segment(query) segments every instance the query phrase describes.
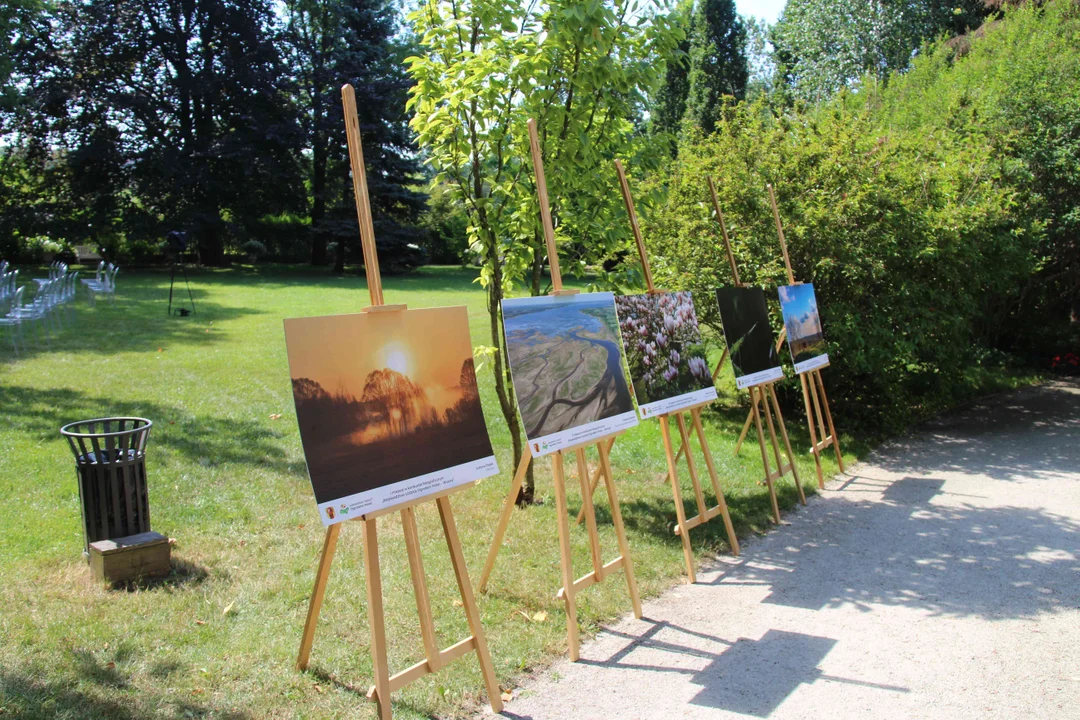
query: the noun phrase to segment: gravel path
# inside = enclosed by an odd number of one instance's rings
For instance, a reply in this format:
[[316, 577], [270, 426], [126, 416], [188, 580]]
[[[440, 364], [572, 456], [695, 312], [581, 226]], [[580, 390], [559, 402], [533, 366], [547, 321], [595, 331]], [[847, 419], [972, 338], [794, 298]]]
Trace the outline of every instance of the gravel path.
[[698, 584], [680, 586], [644, 606], [644, 620], [624, 619], [583, 646], [581, 662], [560, 661], [518, 690], [503, 715], [512, 718], [767, 718], [1010, 718], [1080, 718], [1080, 381], [1063, 381], [994, 397], [924, 427], [914, 436], [886, 445], [788, 518], [780, 529], [744, 545], [742, 558], [721, 558], [698, 573]]

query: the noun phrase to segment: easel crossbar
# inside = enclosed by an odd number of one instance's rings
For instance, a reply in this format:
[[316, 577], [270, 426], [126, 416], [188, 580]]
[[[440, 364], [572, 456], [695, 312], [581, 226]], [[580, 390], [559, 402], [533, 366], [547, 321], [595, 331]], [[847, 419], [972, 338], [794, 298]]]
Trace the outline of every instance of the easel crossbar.
[[[477, 649], [476, 640], [471, 636], [450, 647], [439, 652], [434, 663], [426, 659], [390, 677], [389, 682], [389, 689], [392, 693], [427, 675], [437, 672], [444, 666], [465, 655]], [[378, 694], [376, 686], [372, 685], [367, 694], [368, 699], [378, 700]]]
[[[589, 573], [583, 576], [574, 582], [572, 586], [574, 594], [599, 582], [600, 582], [612, 573], [624, 568], [624, 558], [620, 556], [615, 559], [602, 566], [599, 572], [595, 571]], [[561, 587], [555, 597], [560, 600], [564, 600], [566, 593], [566, 587]]]
[[692, 529], [709, 521], [718, 516], [722, 515], [724, 508], [719, 505], [707, 510], [704, 516], [698, 515], [688, 519], [681, 525], [676, 525], [674, 532], [675, 535], [681, 535], [684, 527], [687, 530]]

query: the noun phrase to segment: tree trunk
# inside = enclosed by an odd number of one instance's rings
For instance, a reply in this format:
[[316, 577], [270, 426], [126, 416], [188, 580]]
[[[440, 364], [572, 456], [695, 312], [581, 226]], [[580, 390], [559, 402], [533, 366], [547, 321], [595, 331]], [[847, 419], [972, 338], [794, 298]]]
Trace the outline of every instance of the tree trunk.
[[333, 272], [336, 274], [343, 274], [344, 272], [346, 255], [346, 244], [343, 239], [340, 239], [337, 244], [335, 262]]
[[[494, 273], [487, 287], [488, 310], [490, 321], [490, 336], [492, 345], [496, 350], [493, 361], [496, 390], [503, 416], [511, 436], [514, 456], [512, 472], [516, 472], [517, 467], [521, 461], [523, 453], [522, 430], [517, 412], [509, 370], [509, 361], [503, 337], [501, 318], [501, 302], [504, 296], [502, 269], [499, 259], [497, 245], [494, 240], [494, 234], [487, 225], [485, 212], [481, 211], [478, 215], [485, 240], [485, 262], [490, 263]], [[534, 485], [531, 465], [522, 489], [515, 501], [519, 506], [531, 504], [534, 498]]]
[[533, 255], [531, 285], [531, 295], [534, 297], [539, 296], [541, 291], [540, 287], [542, 278], [546, 245], [538, 230], [534, 234], [535, 251]]
[[313, 157], [313, 174], [312, 178], [313, 200], [310, 216], [311, 251], [310, 262], [314, 266], [322, 266], [326, 264], [327, 238], [321, 223], [325, 217], [326, 201], [325, 195], [327, 180], [327, 151], [325, 134], [316, 132], [314, 140]]

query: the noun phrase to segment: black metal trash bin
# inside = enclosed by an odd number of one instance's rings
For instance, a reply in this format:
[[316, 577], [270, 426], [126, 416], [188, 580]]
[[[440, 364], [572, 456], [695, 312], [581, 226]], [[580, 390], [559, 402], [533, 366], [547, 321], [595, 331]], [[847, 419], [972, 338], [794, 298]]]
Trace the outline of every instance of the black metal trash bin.
[[68, 440], [75, 458], [84, 526], [84, 554], [88, 553], [89, 544], [101, 540], [125, 537], [149, 531], [150, 526], [145, 458], [145, 446], [152, 423], [149, 419], [131, 417], [115, 417], [87, 420], [65, 425], [60, 431]]

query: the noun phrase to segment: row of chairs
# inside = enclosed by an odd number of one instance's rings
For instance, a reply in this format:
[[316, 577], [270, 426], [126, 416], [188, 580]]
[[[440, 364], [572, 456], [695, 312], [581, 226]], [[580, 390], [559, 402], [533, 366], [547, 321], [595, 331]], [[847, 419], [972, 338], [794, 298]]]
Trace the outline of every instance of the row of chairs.
[[[37, 324], [40, 336], [44, 338], [47, 346], [51, 347], [52, 334], [61, 330], [66, 323], [74, 324], [74, 301], [80, 284], [78, 272], [70, 273], [67, 266], [61, 262], [50, 265], [49, 279], [34, 279], [39, 286], [32, 302], [24, 303], [24, 296], [27, 286], [17, 287], [18, 270], [7, 272], [8, 262], [0, 262], [0, 328], [9, 328], [13, 348], [17, 356], [24, 339], [24, 331]], [[99, 266], [94, 278], [82, 280], [81, 284], [87, 287], [90, 303], [93, 304], [97, 295], [104, 294], [112, 300], [115, 296], [115, 279], [120, 267], [102, 262]]]
[[18, 270], [7, 271], [8, 262], [0, 262], [0, 300], [9, 297], [14, 294], [17, 284]]
[[115, 296], [115, 278], [120, 268], [112, 263], [107, 264], [102, 260], [98, 265], [94, 279], [82, 279], [82, 284], [88, 288], [90, 304], [95, 305], [96, 295], [101, 294], [108, 296], [111, 302]]

